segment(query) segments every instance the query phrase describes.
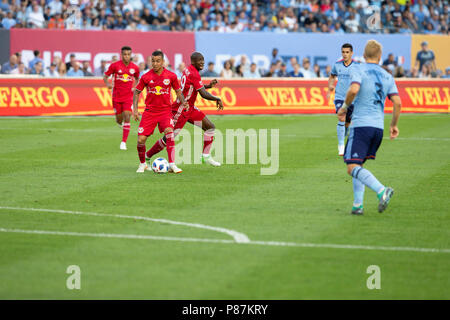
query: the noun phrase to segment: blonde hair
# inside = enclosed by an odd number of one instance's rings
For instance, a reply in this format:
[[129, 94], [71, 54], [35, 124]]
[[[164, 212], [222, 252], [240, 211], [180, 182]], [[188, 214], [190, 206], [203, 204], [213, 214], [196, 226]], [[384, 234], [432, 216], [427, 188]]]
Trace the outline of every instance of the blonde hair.
[[364, 53], [364, 57], [367, 59], [375, 59], [381, 57], [382, 45], [378, 42], [375, 40], [369, 40], [366, 45], [365, 48]]

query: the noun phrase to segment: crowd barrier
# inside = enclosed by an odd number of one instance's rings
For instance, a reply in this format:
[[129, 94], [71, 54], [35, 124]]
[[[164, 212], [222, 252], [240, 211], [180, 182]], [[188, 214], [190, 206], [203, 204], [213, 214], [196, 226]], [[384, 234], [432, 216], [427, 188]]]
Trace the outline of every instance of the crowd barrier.
[[[0, 78], [0, 116], [36, 116], [81, 115], [113, 115], [111, 93], [105, 86], [101, 78], [56, 79], [16, 78]], [[329, 114], [334, 113], [333, 96], [327, 102], [327, 80], [285, 79], [276, 79], [247, 80], [235, 79], [231, 80], [219, 79], [219, 85], [209, 90], [212, 94], [221, 96], [225, 107], [223, 111], [216, 110], [215, 103], [198, 97], [196, 105], [207, 114], [309, 114], [318, 113]], [[450, 80], [408, 80], [398, 79], [396, 81], [402, 101], [402, 113], [448, 113], [450, 109]], [[139, 108], [143, 112], [145, 91], [140, 95]], [[392, 112], [392, 104], [387, 99], [385, 111]]]

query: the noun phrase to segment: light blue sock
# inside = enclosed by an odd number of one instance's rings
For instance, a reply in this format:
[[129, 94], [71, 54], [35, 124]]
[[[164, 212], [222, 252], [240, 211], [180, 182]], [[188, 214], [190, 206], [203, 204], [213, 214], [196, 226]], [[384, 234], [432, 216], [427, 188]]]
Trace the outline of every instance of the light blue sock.
[[354, 201], [353, 206], [357, 207], [363, 205], [363, 200], [364, 196], [365, 186], [360, 180], [353, 178], [353, 183]]
[[337, 125], [337, 131], [338, 145], [344, 145], [345, 141], [345, 122], [343, 122], [339, 121]]
[[385, 188], [376, 178], [370, 171], [362, 167], [358, 166], [353, 169], [351, 173], [352, 177], [359, 180], [359, 181], [370, 188], [378, 194], [379, 193]]

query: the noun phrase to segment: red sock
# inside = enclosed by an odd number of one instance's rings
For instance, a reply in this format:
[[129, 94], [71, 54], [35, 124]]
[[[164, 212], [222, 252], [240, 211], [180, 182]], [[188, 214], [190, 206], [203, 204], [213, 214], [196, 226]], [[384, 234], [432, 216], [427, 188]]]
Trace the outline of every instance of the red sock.
[[161, 138], [153, 145], [151, 149], [147, 151], [146, 156], [147, 158], [151, 158], [154, 155], [158, 153], [166, 147], [166, 144], [162, 138]]
[[175, 133], [171, 132], [167, 134], [166, 135], [166, 144], [168, 156], [168, 160], [169, 164], [172, 163], [174, 163], [175, 153], [175, 149], [174, 134]]
[[138, 153], [140, 161], [140, 163], [145, 163], [145, 156], [146, 148], [145, 144], [142, 144], [138, 143], [137, 146]]
[[130, 123], [124, 123], [123, 126], [123, 133], [122, 142], [126, 142], [130, 131]]
[[210, 129], [204, 132], [204, 137], [203, 154], [205, 154], [205, 155], [210, 153], [211, 146], [214, 139], [214, 129]]

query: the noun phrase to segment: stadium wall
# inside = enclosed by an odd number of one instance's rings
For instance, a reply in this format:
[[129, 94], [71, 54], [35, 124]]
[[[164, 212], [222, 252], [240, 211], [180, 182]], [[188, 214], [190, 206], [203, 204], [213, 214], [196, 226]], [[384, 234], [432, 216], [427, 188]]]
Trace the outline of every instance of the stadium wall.
[[1, 42], [0, 51], [0, 63], [4, 63], [8, 61], [9, 61], [9, 57], [11, 53], [10, 50], [10, 34], [9, 30], [4, 29], [0, 29], [0, 44]]
[[417, 52], [421, 50], [421, 42], [427, 41], [430, 49], [434, 52], [435, 56], [435, 60], [437, 69], [443, 70], [445, 73], [445, 69], [450, 66], [450, 36], [446, 35], [417, 35], [412, 35], [411, 52], [411, 67], [415, 66], [414, 65]]
[[[22, 79], [0, 78], [0, 116], [71, 115], [113, 115], [110, 91], [104, 85], [103, 81], [99, 78], [57, 79], [42, 79], [32, 78]], [[217, 111], [214, 102], [206, 101], [199, 97], [196, 105], [207, 114], [278, 114], [301, 113], [334, 113], [334, 105], [326, 100], [327, 86], [327, 80], [308, 80], [302, 79], [294, 80], [286, 78], [278, 80], [220, 80], [220, 87], [209, 90], [214, 94], [221, 96], [225, 106], [224, 111]], [[403, 105], [402, 112], [410, 113], [415, 112], [420, 113], [433, 112], [448, 113], [450, 109], [450, 80], [397, 80], [397, 84]], [[139, 108], [143, 112], [145, 92], [139, 102]], [[392, 106], [389, 100], [386, 105], [386, 112], [392, 112]]]

